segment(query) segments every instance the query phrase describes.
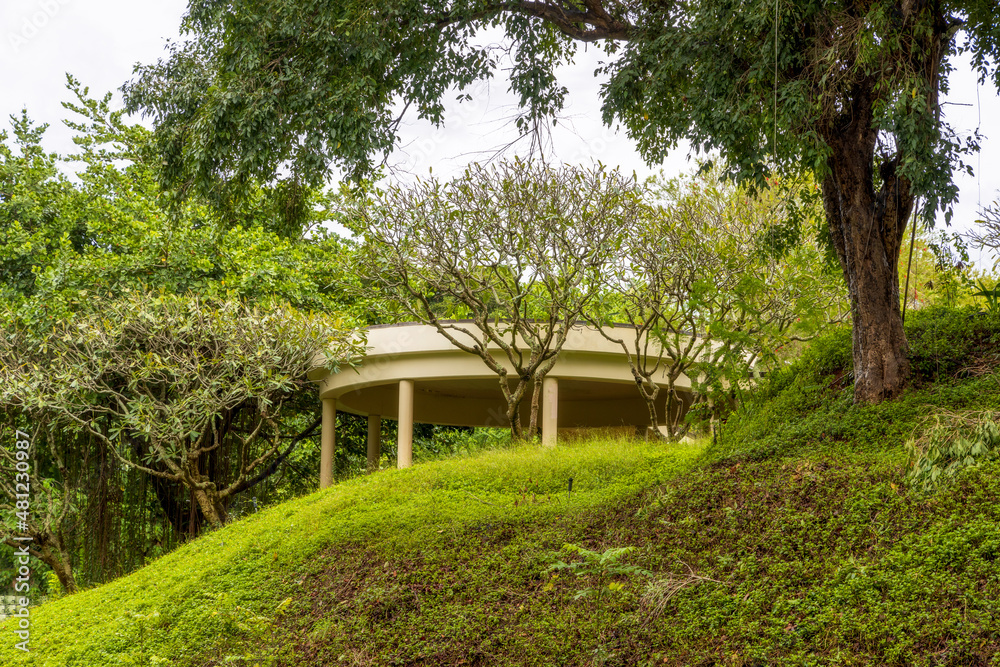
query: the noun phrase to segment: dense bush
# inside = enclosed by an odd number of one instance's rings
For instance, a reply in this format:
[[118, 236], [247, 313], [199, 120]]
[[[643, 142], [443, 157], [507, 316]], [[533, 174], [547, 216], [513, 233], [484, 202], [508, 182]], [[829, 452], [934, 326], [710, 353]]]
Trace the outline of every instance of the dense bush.
[[916, 385], [957, 375], [965, 376], [982, 372], [1000, 362], [1000, 318], [971, 306], [959, 309], [940, 307], [914, 311], [908, 317], [906, 329], [910, 347], [910, 357], [913, 373], [912, 382]]

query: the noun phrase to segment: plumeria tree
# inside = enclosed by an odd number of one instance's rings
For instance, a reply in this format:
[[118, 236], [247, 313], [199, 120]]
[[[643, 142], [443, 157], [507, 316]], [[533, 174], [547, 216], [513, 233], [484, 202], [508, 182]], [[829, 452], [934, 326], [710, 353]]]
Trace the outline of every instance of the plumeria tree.
[[[817, 212], [808, 215], [809, 201], [815, 202], [815, 185], [801, 181], [757, 195], [718, 179], [718, 172], [662, 182], [651, 189], [650, 204], [639, 224], [624, 236], [620, 252], [615, 254], [605, 277], [606, 294], [599, 307], [590, 311], [590, 319], [610, 341], [622, 346], [637, 386], [648, 407], [651, 425], [661, 437], [672, 439], [683, 435], [686, 429], [678, 420], [683, 408], [715, 390], [743, 382], [759, 362], [772, 360], [774, 351], [792, 339], [811, 336], [829, 322], [843, 320], [847, 309], [839, 279], [833, 272], [815, 238], [808, 238]], [[661, 385], [665, 385], [665, 415], [658, 414]], [[607, 326], [618, 321], [632, 326], [624, 328]], [[683, 378], [687, 386], [681, 391], [678, 385]]]
[[[358, 269], [365, 282], [375, 288], [400, 317], [432, 325], [455, 346], [479, 357], [496, 376], [506, 404], [505, 417], [515, 438], [533, 438], [537, 432], [542, 380], [550, 371], [572, 328], [578, 325], [603, 279], [605, 266], [620, 246], [623, 231], [635, 227], [642, 208], [639, 188], [633, 180], [601, 168], [549, 167], [515, 161], [491, 167], [474, 166], [453, 181], [421, 180], [411, 186], [393, 186], [357, 201], [345, 213], [345, 223], [364, 236], [365, 257]], [[526, 425], [522, 423], [521, 402], [530, 396]]]
[[122, 299], [105, 303], [101, 313], [66, 320], [41, 337], [26, 327], [12, 326], [0, 341], [0, 403], [31, 410], [42, 409], [56, 421], [76, 427], [103, 444], [123, 465], [189, 488], [205, 520], [215, 527], [225, 522], [227, 504], [233, 495], [252, 487], [269, 464], [288, 455], [295, 442], [282, 446], [282, 421], [288, 416], [284, 404], [308, 384], [306, 373], [318, 365], [334, 372], [362, 352], [363, 339], [318, 315], [307, 315], [277, 303], [252, 307], [238, 302], [135, 292]]

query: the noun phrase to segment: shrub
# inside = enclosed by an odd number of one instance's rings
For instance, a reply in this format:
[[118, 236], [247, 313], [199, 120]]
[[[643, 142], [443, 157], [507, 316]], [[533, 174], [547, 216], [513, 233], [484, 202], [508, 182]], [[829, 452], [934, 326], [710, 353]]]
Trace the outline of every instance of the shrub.
[[965, 469], [977, 466], [982, 461], [995, 458], [1000, 451], [1000, 428], [997, 423], [997, 413], [989, 411], [961, 413], [945, 412], [932, 416], [932, 423], [920, 436], [907, 441], [906, 445], [913, 464], [907, 475], [907, 480], [913, 488], [926, 492], [934, 490], [941, 482]]
[[908, 318], [906, 330], [910, 348], [910, 358], [914, 384], [920, 384], [955, 375], [975, 375], [986, 371], [997, 363], [1000, 340], [1000, 316], [978, 311], [975, 307], [956, 308], [935, 307], [913, 312]]
[[[556, 573], [562, 571], [568, 572], [578, 578], [586, 579], [590, 585], [577, 590], [574, 600], [593, 596], [595, 603], [595, 607], [599, 610], [606, 593], [621, 591], [625, 585], [618, 579], [636, 576], [650, 577], [652, 573], [639, 567], [621, 562], [624, 557], [635, 552], [636, 548], [631, 546], [610, 548], [602, 552], [590, 550], [578, 545], [566, 543], [562, 551], [578, 556], [579, 560], [564, 561], [559, 559], [549, 568], [550, 572]], [[552, 579], [545, 588], [551, 589], [559, 574], [553, 574]]]

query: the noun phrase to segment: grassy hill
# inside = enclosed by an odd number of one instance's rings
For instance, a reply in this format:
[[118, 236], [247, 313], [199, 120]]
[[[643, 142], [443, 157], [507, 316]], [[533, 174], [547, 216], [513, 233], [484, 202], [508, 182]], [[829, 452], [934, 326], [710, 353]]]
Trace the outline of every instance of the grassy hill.
[[357, 479], [265, 511], [199, 539], [126, 578], [33, 609], [30, 655], [13, 650], [12, 622], [0, 623], [0, 665], [717, 665], [1000, 665], [1000, 466], [989, 443], [965, 457], [932, 461], [940, 473], [925, 492], [907, 476], [912, 461], [903, 444], [934, 414], [1000, 409], [1000, 375], [995, 373], [998, 325], [992, 318], [964, 311], [920, 313], [909, 325], [915, 371], [914, 386], [897, 402], [858, 408], [850, 402], [849, 338], [839, 331], [817, 342], [800, 362], [776, 374], [728, 420], [719, 443], [669, 445], [600, 439], [547, 449], [527, 446]]

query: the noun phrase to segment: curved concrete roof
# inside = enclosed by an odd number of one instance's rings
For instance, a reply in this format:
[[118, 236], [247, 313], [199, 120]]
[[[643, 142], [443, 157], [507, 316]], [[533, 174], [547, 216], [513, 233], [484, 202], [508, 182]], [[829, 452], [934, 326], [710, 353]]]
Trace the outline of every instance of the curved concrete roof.
[[[408, 380], [414, 382], [413, 417], [415, 422], [468, 426], [505, 426], [506, 405], [500, 390], [499, 379], [478, 356], [457, 348], [432, 326], [417, 324], [401, 324], [372, 327], [368, 330], [368, 354], [358, 367], [334, 374], [318, 371], [310, 377], [320, 383], [320, 398], [336, 400], [337, 410], [363, 415], [379, 415], [398, 419], [399, 381]], [[625, 425], [645, 426], [649, 423], [648, 410], [640, 395], [621, 347], [608, 341], [595, 329], [581, 325], [572, 330], [548, 377], [558, 379], [558, 427], [618, 426]], [[530, 390], [522, 405], [522, 416], [526, 422], [530, 406]], [[690, 390], [689, 378], [682, 376], [675, 385], [682, 390]], [[628, 342], [633, 334], [631, 327], [616, 327]], [[500, 348], [490, 345], [496, 356], [511, 370]], [[659, 414], [664, 417], [666, 396], [664, 391], [660, 397]], [[473, 323], [455, 322], [456, 326], [475, 327]]]

